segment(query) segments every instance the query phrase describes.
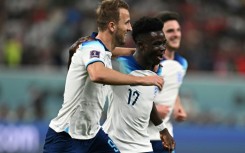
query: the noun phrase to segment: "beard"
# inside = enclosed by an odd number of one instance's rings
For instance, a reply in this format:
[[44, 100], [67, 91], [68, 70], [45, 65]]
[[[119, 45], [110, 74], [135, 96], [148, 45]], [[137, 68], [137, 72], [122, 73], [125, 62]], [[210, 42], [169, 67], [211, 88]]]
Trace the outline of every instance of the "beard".
[[114, 36], [115, 40], [114, 38], [115, 42], [115, 46], [119, 46], [117, 47], [125, 45], [125, 35], [123, 31], [119, 29], [120, 30], [117, 30]]

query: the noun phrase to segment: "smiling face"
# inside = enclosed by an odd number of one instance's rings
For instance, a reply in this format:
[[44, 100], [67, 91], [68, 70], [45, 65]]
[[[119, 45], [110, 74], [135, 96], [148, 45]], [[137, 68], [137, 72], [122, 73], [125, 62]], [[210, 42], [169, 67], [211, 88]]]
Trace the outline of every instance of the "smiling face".
[[130, 21], [130, 15], [128, 10], [123, 8], [119, 9], [119, 14], [120, 18], [118, 24], [116, 25], [115, 36], [114, 34], [115, 38], [115, 45], [118, 46], [124, 45], [126, 41], [126, 37], [128, 32], [131, 31], [132, 31], [132, 29]]
[[180, 47], [181, 35], [181, 29], [179, 24], [178, 21], [174, 20], [169, 20], [164, 23], [163, 31], [168, 42], [167, 47], [167, 49], [171, 50], [175, 50], [179, 48]]
[[146, 37], [145, 41], [142, 42], [142, 52], [144, 56], [145, 62], [150, 63], [152, 65], [156, 65], [160, 63], [160, 62], [163, 58], [163, 54], [166, 48], [166, 40], [163, 32], [161, 31], [157, 31], [155, 32], [151, 32], [144, 37]]

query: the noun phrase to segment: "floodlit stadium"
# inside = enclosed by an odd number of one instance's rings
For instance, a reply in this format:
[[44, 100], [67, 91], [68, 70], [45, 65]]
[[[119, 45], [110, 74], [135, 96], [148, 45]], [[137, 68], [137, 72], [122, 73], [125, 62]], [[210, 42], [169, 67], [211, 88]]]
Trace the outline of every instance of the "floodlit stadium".
[[[245, 149], [245, 48], [245, 23], [244, 19], [245, 1], [233, 0], [185, 0], [181, 1], [175, 0], [126, 0], [130, 7], [131, 23], [143, 16], [153, 16], [161, 11], [168, 10], [178, 12], [180, 16], [180, 20], [182, 36], [180, 48], [176, 51], [188, 60], [188, 68], [179, 93], [183, 106], [187, 113], [187, 119], [180, 123], [173, 121], [174, 138], [176, 142], [176, 153], [214, 153], [219, 152], [226, 153], [230, 152], [243, 153]], [[44, 0], [40, 1], [32, 0], [1, 0], [0, 5], [0, 132], [0, 153], [42, 153], [45, 139], [50, 120], [56, 116], [62, 104], [67, 70], [67, 65], [69, 54], [68, 49], [80, 36], [86, 36], [97, 30], [96, 25], [95, 9], [100, 0]], [[135, 47], [132, 37], [128, 34], [125, 47]], [[101, 124], [105, 122], [106, 116], [102, 115]]]

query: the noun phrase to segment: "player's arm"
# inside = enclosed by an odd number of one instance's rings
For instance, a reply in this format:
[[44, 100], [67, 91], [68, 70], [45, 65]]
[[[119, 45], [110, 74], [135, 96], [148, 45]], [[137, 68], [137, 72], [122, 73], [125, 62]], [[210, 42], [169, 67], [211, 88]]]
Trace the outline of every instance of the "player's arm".
[[153, 103], [153, 105], [152, 110], [150, 115], [150, 119], [153, 123], [158, 129], [160, 133], [160, 137], [162, 141], [163, 147], [168, 148], [166, 149], [173, 150], [175, 147], [175, 142], [173, 138], [168, 131], [164, 123], [159, 115], [155, 105], [155, 103]]
[[186, 120], [187, 116], [187, 114], [181, 102], [180, 96], [178, 95], [175, 102], [174, 109], [174, 114], [173, 112], [174, 118], [175, 120], [180, 122]]
[[158, 104], [156, 104], [156, 108], [158, 112], [160, 117], [163, 119], [165, 118], [170, 111], [170, 107], [166, 105]]
[[112, 58], [113, 58], [121, 56], [126, 56], [133, 55], [136, 50], [136, 48], [128, 48], [120, 47], [116, 47], [112, 52]]
[[[163, 79], [157, 76], [153, 76], [139, 77], [123, 74], [119, 72], [105, 67], [103, 63], [101, 62], [97, 62], [90, 64], [87, 68], [91, 80], [97, 83], [99, 83], [113, 85], [154, 85], [158, 86], [159, 89], [162, 89], [163, 81]], [[68, 68], [68, 70], [71, 62], [71, 59], [76, 50], [81, 43], [83, 42], [91, 39], [91, 37], [87, 36], [86, 37], [82, 37], [75, 42], [69, 49], [69, 53]]]
[[91, 81], [98, 83], [113, 85], [144, 85], [148, 86], [155, 85], [159, 87], [161, 89], [163, 85], [163, 78], [156, 75], [154, 76], [143, 76], [145, 77], [138, 76], [134, 76], [121, 73], [112, 69], [110, 69], [104, 66], [105, 65], [101, 62], [96, 62], [89, 65], [88, 64], [87, 70], [89, 74]]

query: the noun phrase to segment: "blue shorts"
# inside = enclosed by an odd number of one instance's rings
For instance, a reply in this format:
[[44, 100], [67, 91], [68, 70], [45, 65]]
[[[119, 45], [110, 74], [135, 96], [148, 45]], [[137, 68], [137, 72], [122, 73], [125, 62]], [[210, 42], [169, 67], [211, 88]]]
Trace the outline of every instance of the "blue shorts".
[[94, 138], [86, 140], [72, 139], [68, 133], [64, 132], [56, 133], [53, 129], [49, 128], [46, 136], [43, 153], [120, 153], [120, 152], [114, 143], [102, 129], [100, 129], [96, 136]]
[[49, 128], [47, 132], [45, 141], [43, 153], [56, 153], [67, 152], [72, 152], [72, 139], [68, 133], [64, 132], [56, 133], [53, 129]]
[[[151, 142], [153, 150], [154, 153], [169, 153], [169, 150], [163, 148], [162, 141], [158, 140], [152, 140]], [[175, 153], [174, 149], [171, 153]]]

